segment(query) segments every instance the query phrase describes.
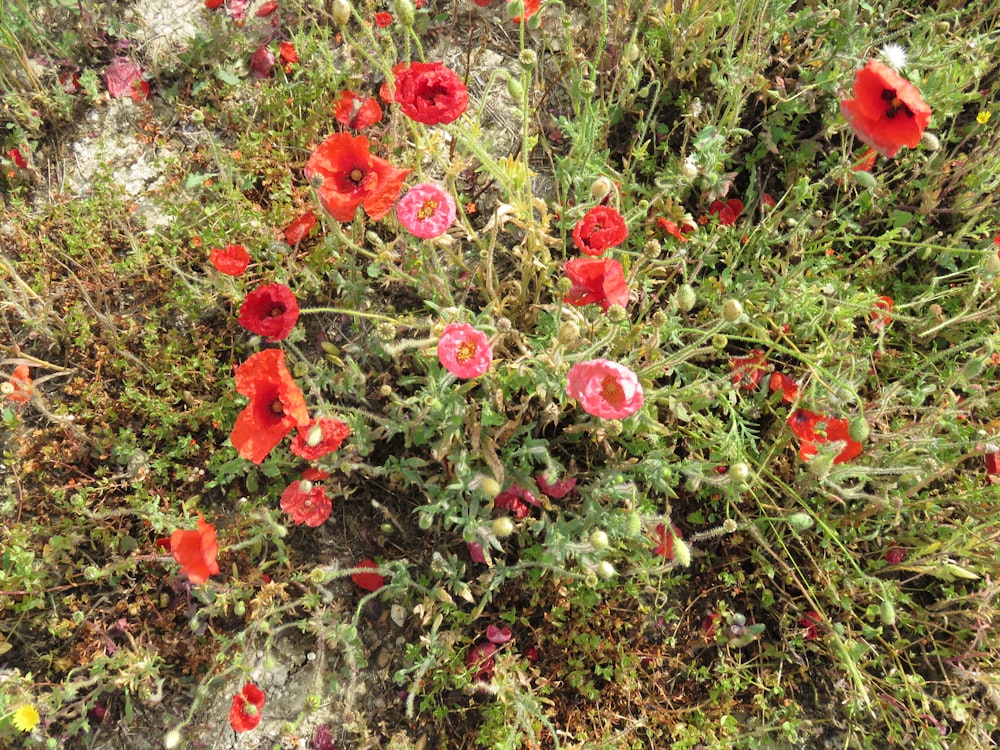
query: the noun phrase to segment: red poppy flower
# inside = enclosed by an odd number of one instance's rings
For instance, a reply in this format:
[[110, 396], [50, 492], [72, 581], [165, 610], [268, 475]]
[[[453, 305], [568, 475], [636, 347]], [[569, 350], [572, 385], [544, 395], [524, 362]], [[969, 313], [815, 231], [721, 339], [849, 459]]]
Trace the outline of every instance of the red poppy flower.
[[381, 91], [384, 100], [397, 102], [404, 114], [414, 121], [429, 125], [446, 124], [458, 119], [466, 110], [468, 103], [468, 92], [465, 85], [456, 73], [439, 62], [427, 63], [414, 62], [397, 64], [393, 68], [394, 88], [384, 84]]
[[535, 478], [539, 488], [549, 498], [557, 500], [565, 498], [568, 494], [574, 490], [577, 480], [575, 477], [568, 477], [550, 483], [546, 475], [538, 474]]
[[0, 390], [5, 396], [7, 400], [16, 403], [25, 403], [29, 401], [33, 390], [33, 383], [28, 366], [22, 364], [16, 366], [13, 372], [7, 382], [0, 386]]
[[[367, 591], [376, 591], [384, 585], [384, 580], [383, 576], [376, 572], [370, 573], [358, 573], [352, 574], [351, 578], [354, 583], [361, 588]], [[364, 559], [355, 564], [354, 568], [366, 568], [377, 569], [377, 565], [372, 559]]]
[[484, 8], [489, 6], [492, 0], [473, 0], [474, 4], [480, 7]]
[[230, 722], [233, 730], [239, 733], [251, 730], [258, 726], [262, 717], [261, 711], [265, 703], [266, 697], [264, 691], [252, 683], [246, 683], [240, 692], [235, 695], [230, 712]]
[[295, 296], [286, 285], [275, 283], [262, 286], [247, 294], [239, 312], [238, 321], [243, 327], [256, 334], [267, 337], [268, 341], [276, 341], [286, 338], [295, 326], [299, 315], [299, 307]]
[[[523, 8], [523, 13], [512, 18], [515, 23], [520, 23], [524, 19], [528, 19], [538, 12], [540, 8], [541, 0], [522, 0]], [[508, 5], [511, 1], [513, 0], [508, 0]]]
[[776, 391], [780, 391], [782, 401], [786, 403], [793, 403], [798, 396], [799, 391], [798, 386], [790, 376], [779, 372], [773, 372], [769, 382], [769, 388], [772, 392]]
[[309, 422], [309, 416], [303, 395], [286, 367], [284, 350], [279, 349], [266, 349], [253, 355], [236, 370], [236, 392], [248, 397], [251, 401], [238, 416], [231, 434], [231, 442], [242, 457], [259, 464], [278, 443], [295, 428]]
[[284, 228], [284, 236], [287, 243], [294, 246], [306, 238], [317, 224], [317, 218], [315, 214], [312, 210], [307, 210]]
[[709, 212], [718, 216], [719, 225], [730, 226], [735, 225], [745, 206], [742, 201], [734, 198], [724, 202], [717, 200], [710, 204], [709, 208]]
[[180, 572], [187, 577], [190, 582], [197, 585], [206, 582], [210, 576], [220, 572], [217, 560], [218, 548], [215, 526], [207, 523], [199, 512], [196, 530], [177, 530], [172, 533], [169, 539], [171, 552], [174, 558], [181, 566]]
[[251, 57], [250, 62], [250, 71], [253, 78], [260, 79], [266, 78], [270, 76], [275, 62], [275, 57], [273, 53], [267, 45], [263, 45], [256, 50]]
[[495, 509], [509, 510], [512, 512], [516, 520], [520, 520], [528, 516], [530, 512], [527, 506], [529, 504], [538, 507], [540, 504], [532, 493], [526, 489], [516, 484], [512, 484], [508, 489], [494, 497], [494, 505]]
[[886, 65], [873, 59], [856, 74], [853, 90], [854, 98], [842, 100], [840, 106], [841, 112], [851, 125], [859, 139], [886, 157], [894, 157], [902, 146], [914, 147], [918, 145], [931, 116], [931, 110], [915, 87]]
[[767, 364], [764, 352], [758, 349], [753, 349], [748, 356], [730, 358], [729, 363], [731, 371], [731, 382], [741, 390], [752, 391], [758, 387], [763, 378]]
[[205, 0], [205, 7], [208, 9], [216, 9], [222, 6], [225, 0]]
[[684, 236], [680, 228], [676, 223], [661, 216], [656, 219], [656, 226], [671, 235], [683, 243], [688, 241], [688, 238]]
[[599, 305], [605, 313], [611, 305], [628, 306], [629, 292], [621, 263], [613, 259], [580, 258], [569, 260], [564, 266], [564, 272], [572, 283], [572, 288], [562, 300], [575, 306], [582, 306], [593, 303]]
[[294, 523], [298, 525], [306, 525], [314, 528], [323, 524], [329, 518], [332, 508], [332, 504], [322, 485], [316, 484], [309, 480], [305, 479], [291, 483], [283, 492], [280, 501], [280, 507], [291, 516]]
[[848, 419], [825, 417], [801, 408], [792, 412], [787, 421], [791, 430], [800, 440], [800, 458], [804, 461], [808, 460], [818, 453], [817, 445], [833, 442], [843, 442], [845, 446], [835, 459], [834, 463], [843, 463], [852, 459], [862, 452], [863, 445], [849, 437], [849, 423]]
[[984, 454], [985, 463], [987, 475], [992, 476], [1000, 475], [1000, 452], [993, 451]]
[[470, 669], [475, 670], [474, 680], [480, 682], [486, 682], [492, 679], [495, 669], [495, 658], [496, 646], [490, 642], [484, 642], [475, 645], [470, 651], [466, 660], [466, 666]]
[[811, 610], [806, 612], [804, 616], [798, 620], [798, 624], [805, 629], [804, 637], [807, 639], [816, 639], [819, 635], [819, 627], [822, 623], [822, 617], [816, 612]]
[[892, 319], [890, 315], [894, 305], [893, 299], [889, 296], [883, 295], [877, 299], [871, 312], [871, 324], [873, 329], [880, 330], [890, 323]]
[[8, 152], [8, 158], [18, 167], [22, 169], [27, 168], [28, 164], [20, 149], [16, 148], [11, 148]]
[[219, 272], [234, 277], [242, 275], [248, 266], [251, 259], [244, 246], [237, 244], [228, 244], [225, 249], [219, 248], [213, 248], [210, 252], [210, 262]]
[[138, 79], [133, 82], [132, 88], [130, 93], [130, 97], [134, 102], [138, 103], [148, 98], [150, 90], [150, 86], [148, 82], [142, 79]]
[[906, 556], [906, 552], [903, 547], [894, 544], [887, 549], [883, 555], [883, 559], [890, 565], [894, 565], [898, 564], [904, 560]]
[[290, 73], [292, 65], [299, 62], [299, 58], [294, 44], [289, 42], [281, 42], [278, 44], [279, 52], [279, 58], [286, 74]]
[[349, 90], [344, 90], [339, 95], [334, 107], [334, 116], [337, 121], [346, 127], [357, 130], [366, 128], [380, 121], [383, 115], [382, 110], [377, 100], [373, 97], [362, 97]]
[[379, 12], [375, 14], [375, 23], [378, 28], [386, 28], [392, 24], [393, 20], [393, 16], [387, 12]]
[[344, 133], [336, 133], [325, 139], [309, 158], [305, 170], [308, 179], [321, 178], [322, 182], [317, 189], [320, 200], [327, 211], [338, 221], [348, 222], [353, 220], [357, 208], [360, 204], [372, 220], [379, 220], [390, 212], [400, 193], [404, 180], [411, 170], [396, 168], [388, 162], [369, 153], [369, 140], [363, 136], [354, 136]]
[[671, 525], [672, 533], [668, 531], [666, 525], [661, 523], [654, 527], [660, 541], [654, 549], [655, 554], [663, 557], [664, 559], [672, 561], [674, 558], [674, 538], [682, 538], [682, 533], [675, 525]]
[[607, 206], [596, 206], [588, 211], [586, 215], [577, 222], [572, 232], [575, 245], [583, 253], [590, 256], [601, 256], [608, 248], [623, 244], [628, 235], [628, 230], [623, 217], [615, 208]]
[[278, 6], [278, 2], [275, 0], [269, 0], [262, 4], [255, 14], [256, 17], [266, 17], [275, 11]]
[[316, 460], [338, 449], [342, 443], [351, 433], [350, 428], [343, 422], [334, 418], [319, 418], [298, 427], [298, 434], [293, 437], [291, 444], [291, 449], [293, 453], [308, 461]]

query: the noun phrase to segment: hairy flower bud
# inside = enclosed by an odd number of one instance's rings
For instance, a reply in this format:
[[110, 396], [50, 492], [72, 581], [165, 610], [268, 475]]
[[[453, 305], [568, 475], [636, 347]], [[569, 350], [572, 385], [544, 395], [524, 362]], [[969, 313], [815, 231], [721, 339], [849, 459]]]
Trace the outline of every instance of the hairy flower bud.
[[513, 521], [509, 517], [505, 516], [494, 520], [492, 524], [492, 530], [495, 536], [499, 538], [504, 538], [509, 536], [514, 532], [515, 528]]
[[346, 25], [350, 18], [352, 10], [351, 6], [348, 0], [332, 0], [330, 7], [332, 17], [335, 24], [339, 27]]
[[411, 0], [393, 0], [393, 7], [396, 15], [399, 21], [404, 27], [409, 28], [413, 26], [415, 18], [415, 9]]
[[600, 176], [593, 181], [591, 185], [591, 196], [596, 200], [600, 201], [610, 193], [613, 187], [613, 184], [610, 179], [605, 176]]
[[487, 497], [492, 498], [500, 494], [502, 488], [497, 480], [491, 476], [481, 475], [478, 482], [478, 485], [480, 489]]
[[602, 550], [607, 549], [610, 543], [607, 533], [603, 530], [597, 529], [590, 534], [590, 543], [595, 549]]
[[693, 309], [697, 301], [697, 296], [693, 287], [689, 284], [683, 284], [678, 287], [675, 297], [677, 303], [678, 309], [684, 312], [688, 312]]
[[740, 301], [733, 299], [729, 299], [723, 304], [722, 317], [727, 322], [737, 322], [743, 315], [743, 307]]
[[606, 561], [601, 561], [597, 566], [595, 571], [598, 577], [604, 580], [609, 580], [613, 578], [617, 575], [617, 571], [612, 564]]
[[848, 434], [851, 439], [857, 442], [862, 443], [869, 437], [869, 427], [864, 418], [859, 416], [851, 420], [848, 427]]

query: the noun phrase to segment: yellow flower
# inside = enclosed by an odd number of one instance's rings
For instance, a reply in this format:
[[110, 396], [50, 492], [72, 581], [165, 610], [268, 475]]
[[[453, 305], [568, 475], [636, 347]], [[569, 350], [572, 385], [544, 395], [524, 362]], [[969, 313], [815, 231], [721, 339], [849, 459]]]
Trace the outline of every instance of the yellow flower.
[[977, 114], [976, 120], [980, 125], [984, 125], [988, 123], [991, 118], [991, 112], [987, 111], [982, 111]]
[[32, 704], [24, 704], [15, 710], [12, 721], [15, 728], [23, 732], [30, 732], [38, 725], [40, 718], [38, 711]]

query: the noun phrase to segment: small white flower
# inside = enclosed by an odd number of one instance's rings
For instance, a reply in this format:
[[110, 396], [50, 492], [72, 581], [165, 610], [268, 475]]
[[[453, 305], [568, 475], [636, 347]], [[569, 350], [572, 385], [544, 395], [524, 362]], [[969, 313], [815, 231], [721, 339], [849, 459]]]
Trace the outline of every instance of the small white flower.
[[891, 68], [901, 72], [907, 65], [907, 54], [903, 47], [894, 43], [888, 43], [881, 48], [881, 54]]

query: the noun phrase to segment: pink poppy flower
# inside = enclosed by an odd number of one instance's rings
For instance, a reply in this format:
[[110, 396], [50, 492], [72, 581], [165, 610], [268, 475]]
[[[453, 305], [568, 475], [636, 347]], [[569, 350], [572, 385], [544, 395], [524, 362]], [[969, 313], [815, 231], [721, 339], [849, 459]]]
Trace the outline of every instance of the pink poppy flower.
[[314, 528], [323, 524], [331, 514], [332, 504], [322, 485], [314, 484], [308, 480], [299, 480], [291, 483], [282, 494], [279, 506], [292, 517], [293, 522], [297, 525], [306, 525]]
[[433, 183], [421, 183], [411, 188], [398, 202], [396, 206], [397, 219], [414, 236], [422, 238], [433, 238], [441, 235], [451, 226], [456, 217], [456, 205], [452, 196], [440, 186]]
[[468, 324], [462, 323], [452, 323], [445, 327], [438, 342], [437, 351], [440, 362], [448, 371], [462, 379], [478, 377], [490, 368], [492, 361], [492, 349], [488, 337]]
[[475, 645], [470, 651], [467, 657], [466, 664], [467, 667], [475, 670], [474, 680], [478, 682], [487, 682], [493, 678], [495, 667], [495, 660], [494, 655], [496, 651], [496, 646], [492, 643], [486, 642]]
[[539, 473], [535, 478], [540, 490], [548, 497], [556, 500], [565, 498], [570, 493], [574, 490], [577, 480], [575, 477], [568, 477], [558, 480], [550, 481], [548, 476]]
[[250, 71], [253, 78], [258, 79], [266, 78], [270, 76], [275, 62], [275, 57], [273, 53], [266, 44], [256, 50], [251, 57], [250, 62]]
[[591, 415], [606, 419], [621, 419], [636, 413], [644, 404], [644, 392], [635, 373], [623, 365], [604, 359], [595, 359], [578, 363], [571, 368], [567, 375], [567, 395], [580, 401], [584, 410]]
[[[148, 84], [142, 78], [142, 69], [138, 64], [122, 56], [116, 56], [105, 71], [105, 81], [110, 97], [119, 98], [130, 95], [134, 100], [139, 101], [145, 97], [143, 92], [148, 93]], [[142, 95], [137, 97], [137, 93]]]

